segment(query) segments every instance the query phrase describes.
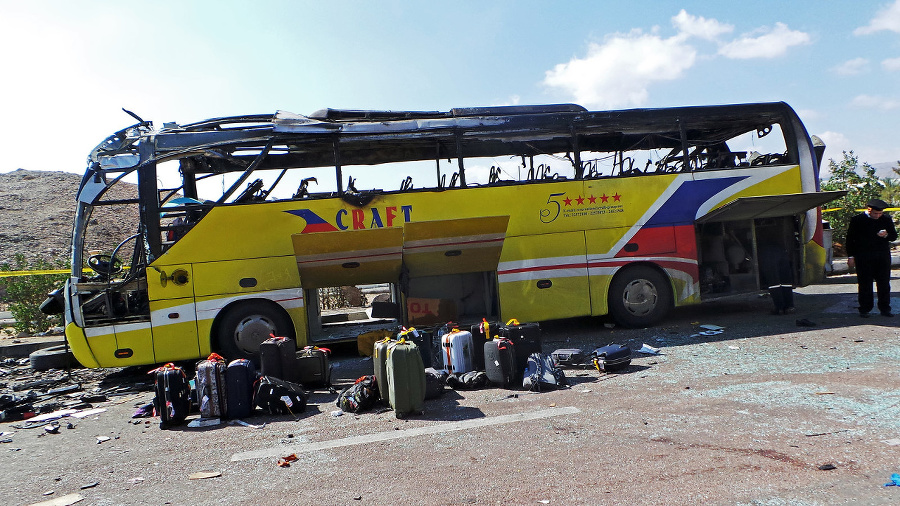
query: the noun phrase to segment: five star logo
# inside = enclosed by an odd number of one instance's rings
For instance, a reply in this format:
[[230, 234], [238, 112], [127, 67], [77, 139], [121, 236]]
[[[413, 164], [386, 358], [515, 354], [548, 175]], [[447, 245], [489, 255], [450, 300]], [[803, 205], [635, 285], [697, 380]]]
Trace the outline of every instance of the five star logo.
[[573, 200], [568, 197], [564, 199], [564, 205], [567, 206], [571, 206], [572, 201]]
[[583, 205], [585, 199], [580, 195], [575, 199], [578, 204], [579, 205]]

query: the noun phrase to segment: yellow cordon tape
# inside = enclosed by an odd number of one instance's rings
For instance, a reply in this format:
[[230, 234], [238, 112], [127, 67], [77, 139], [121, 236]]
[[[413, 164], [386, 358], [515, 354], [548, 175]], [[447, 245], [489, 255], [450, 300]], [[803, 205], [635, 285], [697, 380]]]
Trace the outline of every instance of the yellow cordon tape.
[[27, 271], [0, 271], [0, 278], [9, 277], [25, 276], [40, 275], [63, 274], [67, 274], [71, 272], [70, 270], [31, 270]]

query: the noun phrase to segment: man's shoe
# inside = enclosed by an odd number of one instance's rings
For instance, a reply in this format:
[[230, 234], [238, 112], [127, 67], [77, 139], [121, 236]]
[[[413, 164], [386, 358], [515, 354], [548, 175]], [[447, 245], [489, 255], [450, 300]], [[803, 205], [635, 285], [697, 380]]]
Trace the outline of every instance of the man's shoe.
[[893, 313], [889, 312], [881, 312], [881, 315], [885, 317], [893, 317], [894, 315]]

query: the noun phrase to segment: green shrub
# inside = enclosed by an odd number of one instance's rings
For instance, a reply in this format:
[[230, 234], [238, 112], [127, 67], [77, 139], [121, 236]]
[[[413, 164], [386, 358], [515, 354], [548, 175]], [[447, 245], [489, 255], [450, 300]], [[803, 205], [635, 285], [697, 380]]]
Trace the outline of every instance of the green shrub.
[[[0, 278], [0, 282], [5, 288], [9, 309], [15, 320], [14, 328], [18, 332], [23, 332], [31, 334], [45, 331], [53, 326], [61, 324], [59, 315], [50, 316], [41, 312], [39, 308], [49, 292], [59, 287], [67, 278], [68, 274], [47, 274], [37, 275], [16, 276]], [[16, 254], [13, 264], [5, 263], [0, 266], [0, 272], [64, 269], [68, 268], [68, 262], [57, 260], [51, 262], [41, 257], [36, 257], [29, 262], [23, 254]]]

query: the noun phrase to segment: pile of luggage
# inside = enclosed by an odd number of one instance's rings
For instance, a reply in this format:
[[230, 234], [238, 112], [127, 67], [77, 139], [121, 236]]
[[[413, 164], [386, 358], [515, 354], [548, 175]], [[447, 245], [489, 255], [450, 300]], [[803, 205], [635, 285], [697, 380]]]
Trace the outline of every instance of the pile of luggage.
[[151, 371], [155, 376], [153, 411], [160, 418], [162, 428], [183, 423], [195, 405], [202, 419], [240, 419], [251, 415], [256, 407], [268, 414], [296, 414], [304, 411], [309, 395], [306, 388], [330, 387], [331, 371], [328, 349], [308, 346], [298, 351], [294, 339], [273, 336], [260, 345], [260, 372], [251, 360], [237, 359], [227, 363], [223, 357], [215, 353], [197, 363], [195, 379], [189, 380], [183, 368], [170, 363]]
[[490, 386], [510, 389], [523, 388], [534, 392], [565, 387], [568, 383], [562, 366], [578, 366], [592, 362], [599, 371], [609, 372], [626, 367], [631, 362], [630, 348], [615, 345], [599, 348], [589, 355], [578, 349], [561, 349], [546, 355], [542, 349], [541, 329], [537, 323], [521, 323], [514, 319], [503, 324], [482, 319], [480, 323], [463, 328], [452, 322], [430, 329], [401, 328], [398, 332], [370, 333], [359, 337], [360, 353], [373, 356], [373, 374], [361, 377], [351, 386], [342, 391], [336, 403], [345, 412], [359, 413], [371, 409], [380, 401], [393, 409], [398, 417], [423, 413], [425, 400], [441, 396], [446, 386], [458, 390], [472, 390]]
[[[588, 354], [579, 349], [559, 349], [548, 355], [542, 351], [541, 329], [537, 323], [521, 323], [514, 319], [503, 324], [485, 320], [464, 328], [453, 322], [427, 329], [403, 328], [360, 336], [359, 351], [373, 357], [373, 374], [362, 376], [339, 394], [336, 403], [343, 412], [359, 413], [372, 409], [379, 401], [390, 408], [398, 418], [425, 413], [425, 400], [441, 396], [447, 387], [458, 390], [473, 390], [488, 386], [535, 391], [551, 390], [568, 386], [563, 367], [593, 364], [601, 373], [619, 370], [631, 364], [631, 350], [625, 346], [613, 345], [602, 347]], [[325, 387], [331, 390], [331, 368], [328, 349], [310, 346], [297, 350], [294, 339], [273, 336], [260, 345], [260, 372], [250, 360], [239, 359], [229, 362], [215, 353], [196, 364], [196, 378], [190, 382], [183, 369], [169, 363], [150, 372], [155, 375], [154, 413], [161, 418], [162, 427], [182, 423], [196, 404], [202, 419], [238, 419], [250, 416], [256, 407], [268, 414], [296, 414], [305, 411], [309, 388]]]

